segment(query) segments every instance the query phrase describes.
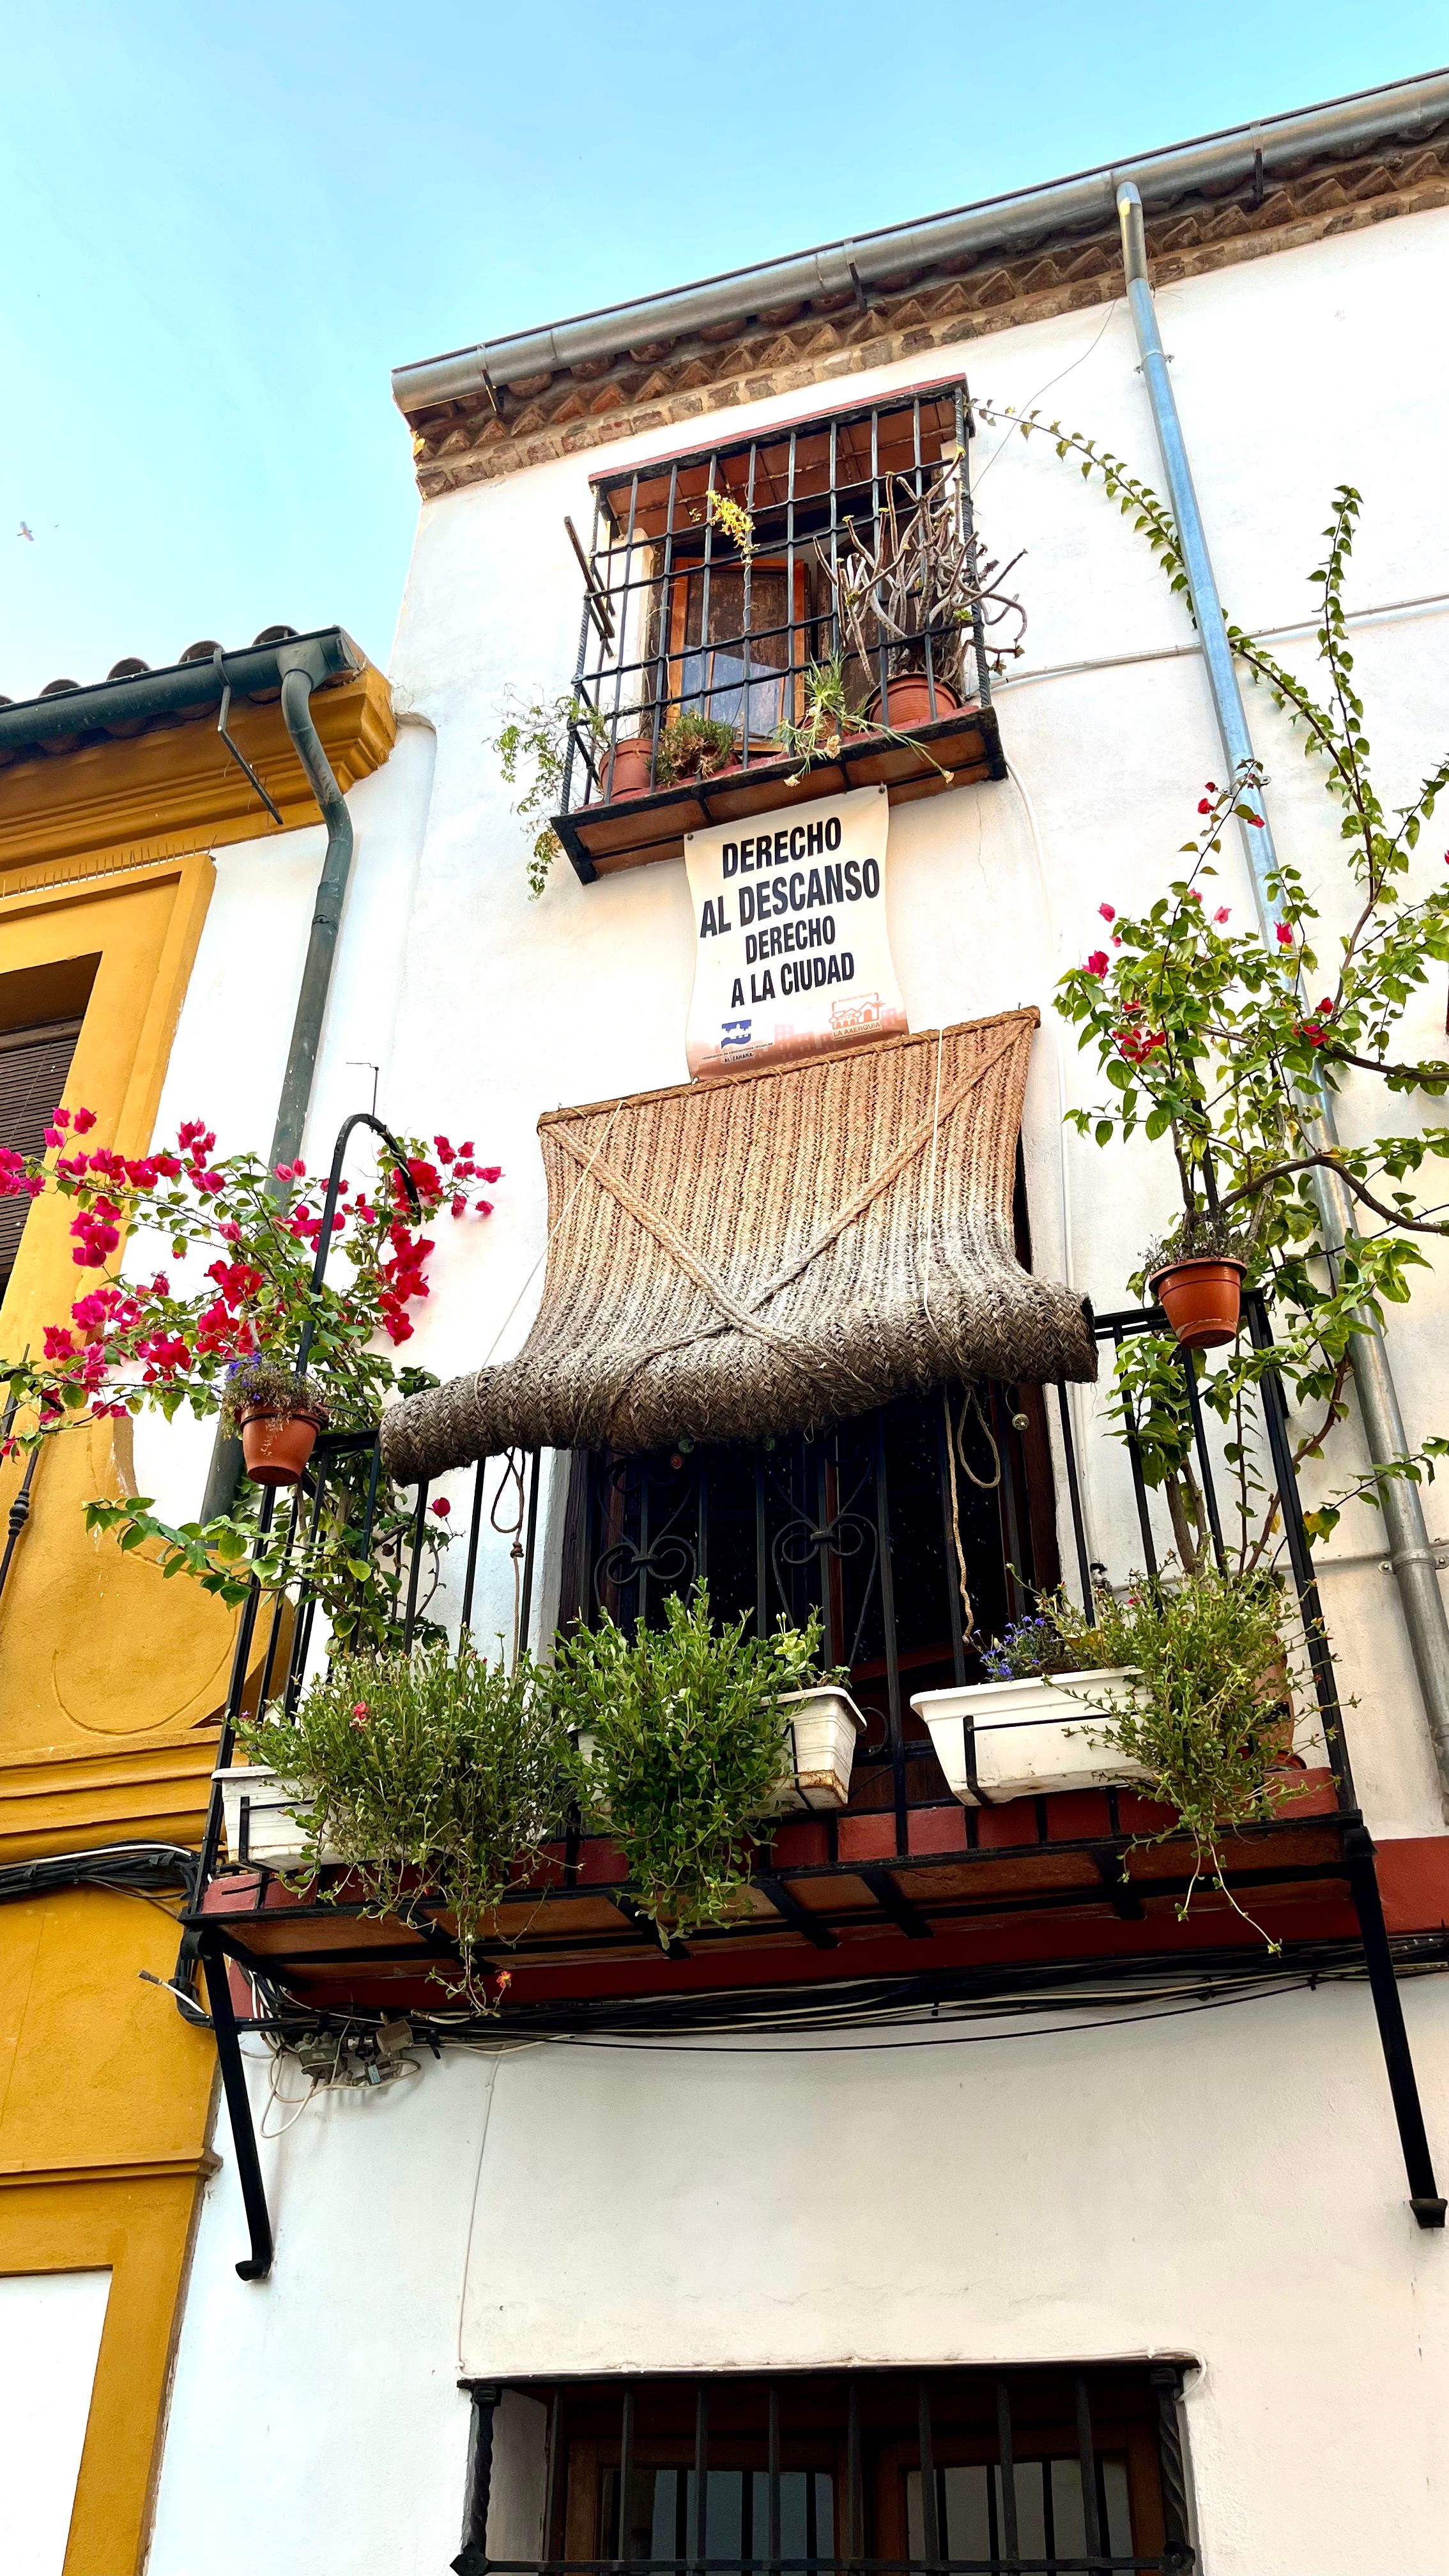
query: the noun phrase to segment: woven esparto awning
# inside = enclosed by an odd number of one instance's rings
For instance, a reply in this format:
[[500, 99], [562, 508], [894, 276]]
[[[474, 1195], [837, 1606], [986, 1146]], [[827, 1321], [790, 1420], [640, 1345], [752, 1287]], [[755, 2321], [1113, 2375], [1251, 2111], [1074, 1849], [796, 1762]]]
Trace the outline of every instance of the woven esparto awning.
[[541, 1308], [521, 1352], [389, 1409], [381, 1433], [386, 1471], [407, 1483], [512, 1447], [643, 1449], [678, 1439], [752, 1438], [817, 1427], [914, 1388], [980, 1376], [1038, 1381], [1095, 1377], [1096, 1346], [1080, 1302], [1067, 1288], [1024, 1272], [1014, 1255], [1012, 1210], [1016, 1147], [1036, 1011], [1020, 1011], [783, 1066], [551, 1113], [538, 1122], [547, 1177], [550, 1233]]

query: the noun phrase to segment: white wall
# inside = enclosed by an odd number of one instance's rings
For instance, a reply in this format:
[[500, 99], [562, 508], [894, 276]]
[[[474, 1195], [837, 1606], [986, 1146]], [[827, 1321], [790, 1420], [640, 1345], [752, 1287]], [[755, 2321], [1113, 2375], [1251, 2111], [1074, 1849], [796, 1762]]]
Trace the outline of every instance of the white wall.
[[[400, 1116], [473, 1134], [506, 1169], [495, 1218], [481, 1232], [441, 1228], [431, 1303], [410, 1351], [445, 1375], [518, 1347], [537, 1301], [545, 1197], [533, 1125], [542, 1108], [681, 1079], [693, 941], [682, 861], [661, 863], [582, 887], [563, 862], [540, 905], [526, 899], [524, 837], [486, 744], [509, 687], [555, 694], [573, 669], [578, 575], [560, 523], [588, 511], [587, 473], [685, 442], [678, 428], [425, 504], [396, 646], [399, 690], [438, 730], [436, 778], [398, 1023], [393, 1082]], [[1223, 769], [1189, 617], [1127, 521], [1041, 440], [982, 430], [973, 462], [980, 521], [996, 552], [1028, 549], [1018, 577], [1031, 614], [1029, 660], [999, 693], [1010, 780], [895, 809], [891, 830], [891, 934], [913, 1027], [1034, 1001], [1045, 1009], [1024, 1128], [1037, 1261], [1109, 1308], [1176, 1201], [1167, 1145], [1101, 1152], [1061, 1131], [1060, 1107], [1094, 1099], [1101, 1086], [1047, 1009], [1057, 973], [1102, 939], [1099, 902], [1145, 906], [1173, 870], [1205, 780]], [[1449, 217], [1433, 212], [1164, 290], [1160, 316], [1229, 612], [1258, 628], [1305, 620], [1334, 484], [1352, 479], [1366, 498], [1351, 598], [1356, 610], [1449, 593], [1449, 516], [1437, 505], [1449, 363], [1416, 322], [1440, 291]], [[1349, 1697], [1360, 1796], [1380, 1831], [1437, 1830], [1443, 1812], [1377, 1513], [1354, 1505], [1325, 1555], [1325, 1599]], [[930, 359], [933, 380], [960, 364], [978, 395], [1059, 415], [1158, 480], [1151, 425], [1124, 306], [1030, 325]], [[1442, 606], [1365, 623], [1354, 638], [1386, 804], [1406, 795], [1443, 746], [1449, 631]], [[1281, 852], [1324, 889], [1331, 927], [1345, 918], [1335, 810], [1284, 721], [1258, 691], [1251, 706]], [[1447, 1299], [1438, 1255], [1390, 1339], [1411, 1437], [1444, 1426], [1440, 1388]], [[1101, 1446], [1099, 1403], [1077, 1399], [1096, 1541], [1120, 1573], [1141, 1546], [1123, 1514], [1120, 1455]], [[698, 424], [698, 436], [844, 402], [922, 373], [907, 362]], [[1436, 977], [1406, 1017], [1404, 1047], [1430, 1052], [1443, 1044], [1443, 980]], [[1222, 899], [1251, 918], [1247, 869], [1232, 846], [1222, 856]], [[482, 1593], [484, 1627], [508, 1625], [512, 1594], [497, 1559]], [[1366, 1453], [1347, 1425], [1325, 1483], [1350, 1483]], [[1414, 867], [1417, 887], [1443, 864], [1431, 832]], [[1449, 1515], [1430, 1489], [1430, 1534], [1449, 1541]], [[1307, 671], [1312, 644], [1300, 633], [1278, 649]], [[450, 1487], [461, 1518], [468, 1480]]]
[[[208, 2438], [220, 2394], [243, 2391], [254, 2509], [209, 2519], [209, 2576], [249, 2576], [262, 2531], [285, 2534], [286, 2565], [323, 2564], [342, 2576], [433, 2576], [458, 2546], [467, 2456], [467, 2408], [456, 2377], [1164, 2357], [1192, 2359], [1186, 2414], [1206, 2576], [1443, 2576], [1449, 2346], [1449, 2248], [1412, 2221], [1369, 1996], [1357, 1986], [1296, 1990], [1178, 2017], [1100, 2027], [1109, 2010], [913, 2033], [914, 2046], [543, 2046], [484, 2061], [453, 2055], [383, 2097], [323, 2096], [262, 2156], [278, 2237], [271, 2282], [243, 2286], [231, 2268], [246, 2239], [229, 2150], [207, 2194], [182, 2341], [149, 2576], [188, 2576], [215, 2469]], [[1449, 1988], [1435, 1979], [1404, 1994], [1431, 2133], [1449, 2137]], [[496, 2553], [525, 2555], [538, 2510], [536, 2452], [504, 2445]]]
[[[321, 824], [280, 837], [230, 845], [215, 852], [216, 882], [173, 1045], [155, 1127], [158, 1141], [172, 1141], [179, 1122], [200, 1115], [216, 1130], [219, 1155], [250, 1149], [265, 1156], [275, 1121], [327, 836]], [[303, 1154], [311, 1169], [327, 1169], [338, 1128], [349, 1111], [373, 1105], [373, 1065], [379, 1066], [378, 1111], [388, 1118], [391, 1065], [406, 932], [414, 897], [433, 773], [434, 738], [424, 719], [403, 715], [389, 761], [348, 793], [355, 849], [340, 927]], [[172, 1426], [143, 1415], [133, 1432], [136, 1485], [168, 1520], [191, 1519], [199, 1508], [215, 1433], [214, 1421], [196, 1422], [184, 1412]], [[165, 1239], [137, 1236], [127, 1252], [135, 1276], [163, 1267], [178, 1286], [189, 1274], [172, 1259]], [[366, 1167], [360, 1143], [352, 1171]]]
[[0, 2277], [0, 2495], [3, 2499], [6, 2564], [19, 2576], [61, 2576], [110, 2286], [109, 2270]]
[[[211, 2510], [217, 2392], [235, 2390], [258, 2486], [290, 2562], [373, 2576], [441, 2566], [457, 2546], [468, 2424], [456, 2372], [1189, 2354], [1201, 2364], [1187, 2400], [1207, 2576], [1444, 2576], [1445, 2242], [1413, 2228], [1367, 1995], [1355, 1987], [1152, 2023], [872, 2056], [540, 2049], [502, 2064], [485, 2142], [490, 2068], [453, 2057], [383, 2099], [328, 2098], [264, 2153], [279, 2227], [273, 2282], [244, 2289], [230, 2268], [244, 2241], [229, 2157], [206, 2199], [160, 2497], [152, 2576], [189, 2576], [199, 2526], [216, 2576], [255, 2564], [257, 2520]], [[578, 578], [560, 520], [588, 509], [586, 457], [425, 506], [396, 648], [399, 699], [436, 734], [430, 795], [422, 739], [356, 796], [406, 807], [328, 1038], [319, 1093], [327, 1123], [350, 1097], [342, 1057], [383, 1055], [383, 1107], [396, 1124], [469, 1136], [506, 1170], [489, 1225], [439, 1228], [433, 1293], [408, 1352], [445, 1375], [518, 1347], [536, 1301], [545, 1204], [534, 1126], [541, 1109], [681, 1079], [693, 944], [682, 862], [662, 863], [582, 888], [564, 865], [538, 906], [525, 897], [526, 841], [487, 747], [507, 684], [556, 695], [573, 670]], [[1168, 874], [1221, 758], [1188, 620], [1127, 523], [1046, 446], [982, 433], [974, 468], [983, 527], [1000, 554], [1024, 545], [1032, 661], [999, 698], [1012, 779], [899, 809], [892, 819], [892, 935], [913, 1026], [1049, 999], [1057, 973], [1101, 939], [1097, 904], [1145, 905]], [[1449, 214], [1422, 214], [1166, 290], [1161, 317], [1225, 599], [1245, 624], [1303, 620], [1333, 484], [1351, 478], [1366, 494], [1353, 606], [1435, 601], [1361, 626], [1356, 648], [1389, 805], [1429, 767], [1449, 729], [1449, 533], [1442, 502], [1449, 354], [1421, 320], [1441, 302]], [[1061, 1135], [1060, 1107], [1095, 1095], [1070, 1040], [1046, 1026], [1031, 1079], [1025, 1137], [1037, 1259], [1107, 1307], [1173, 1202], [1164, 1148], [1102, 1154]], [[1377, 1518], [1355, 1511], [1327, 1553], [1326, 1594], [1364, 1807], [1382, 1833], [1439, 1830], [1439, 1796]], [[930, 354], [928, 375], [968, 368], [975, 392], [1059, 411], [1155, 478], [1150, 422], [1121, 306]], [[261, 1050], [236, 1047], [228, 967], [252, 920], [235, 853], [237, 910], [215, 910], [171, 1088], [178, 1111], [219, 1103], [223, 1142], [254, 1140], [272, 1114], [287, 1012]], [[1328, 889], [1337, 863], [1336, 813], [1269, 704], [1252, 705], [1282, 852]], [[1443, 1270], [1390, 1332], [1411, 1431], [1443, 1428]], [[1432, 2138], [1449, 2163], [1443, 1986], [1405, 1991]], [[807, 413], [913, 377], [905, 364], [758, 408], [751, 420]], [[301, 958], [307, 855], [298, 843], [274, 918]], [[507, 1626], [512, 1595], [505, 1553], [489, 1542], [479, 1626]], [[1408, 1016], [1407, 1048], [1442, 1045], [1442, 977]], [[1131, 1547], [1088, 1456], [1099, 1532]], [[1248, 917], [1247, 874], [1228, 850], [1221, 898]], [[610, 467], [685, 438], [675, 431], [608, 449]], [[470, 1477], [449, 1481], [462, 1524]], [[1431, 839], [1414, 883], [1443, 864]]]

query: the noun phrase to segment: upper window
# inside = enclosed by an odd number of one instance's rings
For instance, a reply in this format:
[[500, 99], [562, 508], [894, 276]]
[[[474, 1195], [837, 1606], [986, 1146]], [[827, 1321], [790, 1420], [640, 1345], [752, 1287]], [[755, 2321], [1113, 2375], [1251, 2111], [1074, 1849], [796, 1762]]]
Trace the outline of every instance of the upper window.
[[[971, 421], [965, 384], [954, 383], [598, 478], [577, 693], [581, 711], [565, 805], [573, 809], [799, 753], [797, 736], [825, 695], [857, 735], [873, 726], [891, 736], [986, 704], [992, 608], [981, 605], [967, 463]], [[707, 719], [708, 738], [686, 719]]]
[[[83, 1019], [78, 1013], [6, 1028], [0, 1025], [0, 1143], [28, 1157], [44, 1152], [44, 1133], [63, 1097]], [[16, 1261], [31, 1202], [26, 1196], [0, 1198], [0, 1295], [4, 1292]], [[0, 978], [0, 983], [22, 985], [27, 978]]]

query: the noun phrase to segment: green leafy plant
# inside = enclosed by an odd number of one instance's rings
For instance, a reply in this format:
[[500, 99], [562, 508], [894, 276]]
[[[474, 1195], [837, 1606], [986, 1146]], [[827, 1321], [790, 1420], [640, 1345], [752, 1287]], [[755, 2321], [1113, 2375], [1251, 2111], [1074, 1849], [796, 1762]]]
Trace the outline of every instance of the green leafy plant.
[[1138, 1272], [1145, 1290], [1157, 1273], [1177, 1263], [1197, 1259], [1236, 1260], [1248, 1265], [1251, 1258], [1251, 1239], [1222, 1212], [1198, 1208], [1188, 1212], [1143, 1252]]
[[250, 1413], [271, 1413], [279, 1415], [316, 1414], [325, 1426], [327, 1415], [323, 1389], [320, 1384], [275, 1360], [260, 1354], [234, 1362], [225, 1380], [219, 1418], [224, 1434], [238, 1436], [245, 1416]]
[[489, 746], [498, 754], [502, 776], [509, 787], [523, 785], [512, 811], [534, 831], [526, 873], [531, 899], [542, 896], [561, 845], [549, 818], [560, 810], [571, 742], [586, 748], [596, 765], [608, 746], [608, 730], [597, 708], [572, 690], [552, 699], [522, 700], [512, 691], [505, 702], [503, 723]]
[[568, 1805], [570, 1748], [560, 1715], [534, 1664], [524, 1655], [512, 1672], [465, 1644], [456, 1655], [437, 1641], [417, 1645], [411, 1654], [341, 1655], [307, 1689], [292, 1720], [275, 1709], [239, 1732], [248, 1757], [301, 1788], [309, 1851], [300, 1874], [315, 1879], [325, 1847], [346, 1865], [349, 1902], [359, 1893], [368, 1913], [419, 1919], [439, 1908], [453, 1920], [460, 1962], [456, 1980], [441, 1966], [432, 1972], [476, 2008], [488, 2009], [498, 1996], [471, 1958], [486, 1918], [511, 1886], [530, 1877], [543, 1844], [562, 1830]]
[[[1353, 1075], [1360, 1083], [1354, 1124], [1362, 1135], [1367, 1076], [1383, 1095], [1439, 1100], [1449, 1088], [1449, 1061], [1402, 1055], [1397, 1038], [1407, 1005], [1449, 955], [1449, 887], [1441, 880], [1411, 900], [1404, 879], [1449, 775], [1449, 758], [1437, 762], [1405, 805], [1388, 809], [1375, 787], [1365, 708], [1355, 683], [1345, 590], [1362, 497], [1347, 483], [1336, 488], [1324, 559], [1310, 577], [1321, 598], [1315, 642], [1323, 682], [1315, 688], [1229, 620], [1232, 651], [1297, 732], [1339, 809], [1348, 924], [1325, 971], [1313, 946], [1318, 907], [1299, 869], [1280, 861], [1269, 889], [1276, 916], [1274, 941], [1229, 931], [1230, 910], [1207, 896], [1229, 818], [1255, 829], [1261, 772], [1251, 764], [1223, 788], [1209, 781], [1198, 804], [1203, 823], [1163, 896], [1138, 919], [1101, 905], [1113, 940], [1062, 979], [1056, 999], [1117, 1096], [1071, 1119], [1104, 1146], [1137, 1130], [1172, 1141], [1187, 1226], [1223, 1221], [1273, 1304], [1281, 1338], [1272, 1354], [1237, 1347], [1199, 1378], [1203, 1398], [1229, 1428], [1228, 1456], [1239, 1478], [1239, 1563], [1260, 1564], [1278, 1514], [1250, 1531], [1245, 1505], [1255, 1488], [1242, 1395], [1270, 1365], [1281, 1369], [1297, 1407], [1313, 1416], [1296, 1440], [1295, 1463], [1318, 1456], [1343, 1413], [1354, 1332], [1410, 1298], [1422, 1238], [1449, 1235], [1445, 1206], [1409, 1183], [1449, 1152], [1449, 1126], [1424, 1120], [1348, 1144], [1328, 1139], [1320, 1108]], [[1143, 1336], [1125, 1343], [1117, 1359], [1116, 1418], [1142, 1436], [1149, 1480], [1165, 1485], [1185, 1563], [1201, 1562], [1204, 1539], [1185, 1383]], [[985, 402], [981, 417], [1048, 439], [1057, 457], [1094, 477], [1149, 544], [1174, 590], [1188, 593], [1175, 522], [1159, 495], [1110, 451], [1059, 422]], [[1371, 1472], [1306, 1515], [1311, 1536], [1327, 1536], [1352, 1498], [1377, 1506], [1387, 1478], [1430, 1478], [1449, 1443], [1434, 1434], [1411, 1455], [1373, 1463]]]
[[804, 716], [798, 723], [786, 718], [776, 728], [776, 737], [790, 754], [801, 759], [802, 767], [790, 783], [796, 784], [807, 774], [809, 760], [816, 757], [836, 758], [847, 736], [882, 735], [913, 750], [949, 782], [951, 774], [926, 747], [883, 723], [878, 714], [868, 719], [848, 704], [844, 657], [839, 652], [828, 661], [811, 665], [805, 676], [803, 692]]
[[1225, 1881], [1223, 1839], [1248, 1824], [1270, 1822], [1292, 1791], [1281, 1777], [1290, 1736], [1288, 1663], [1282, 1633], [1283, 1600], [1271, 1579], [1238, 1576], [1211, 1565], [1177, 1579], [1133, 1577], [1122, 1598], [1104, 1590], [1097, 1602], [1103, 1665], [1136, 1668], [1130, 1701], [1091, 1727], [1092, 1738], [1145, 1766], [1150, 1792], [1175, 1811], [1175, 1821], [1156, 1840], [1185, 1827], [1194, 1844], [1193, 1877], [1177, 1913], [1185, 1919], [1199, 1880], [1206, 1877], [1250, 1923]]
[[626, 1858], [641, 1910], [655, 1924], [661, 1941], [734, 1913], [745, 1888], [756, 1821], [766, 1808], [784, 1765], [782, 1695], [824, 1679], [818, 1661], [822, 1631], [816, 1614], [802, 1630], [782, 1624], [766, 1639], [748, 1637], [746, 1618], [718, 1629], [711, 1627], [707, 1589], [699, 1585], [687, 1605], [674, 1595], [666, 1602], [662, 1629], [641, 1628], [631, 1640], [607, 1617], [558, 1641], [553, 1669], [554, 1705], [580, 1742], [579, 1793], [585, 1812], [604, 1822]]
[[739, 735], [729, 723], [687, 711], [672, 718], [661, 730], [656, 753], [655, 774], [658, 785], [667, 786], [691, 777], [706, 779], [734, 763], [739, 751]]

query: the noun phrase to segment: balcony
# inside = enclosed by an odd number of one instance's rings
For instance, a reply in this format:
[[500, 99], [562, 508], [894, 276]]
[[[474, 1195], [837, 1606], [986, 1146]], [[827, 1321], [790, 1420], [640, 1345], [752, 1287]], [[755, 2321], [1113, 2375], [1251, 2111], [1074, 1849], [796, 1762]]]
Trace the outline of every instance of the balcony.
[[[553, 825], [581, 880], [681, 853], [686, 833], [853, 788], [884, 784], [893, 804], [1006, 773], [990, 692], [992, 666], [1017, 632], [1020, 614], [992, 586], [995, 570], [978, 551], [969, 485], [970, 406], [965, 384], [955, 383], [594, 479], [594, 529], [587, 549], [567, 523], [586, 583], [562, 801]], [[810, 720], [817, 674], [833, 665], [839, 683], [835, 719]], [[870, 568], [895, 577], [894, 618], [883, 625], [871, 606]]]
[[[867, 1720], [844, 1812], [782, 1817], [757, 1848], [744, 1914], [662, 1946], [608, 1837], [571, 1831], [497, 1910], [474, 1970], [507, 1972], [504, 2026], [571, 2024], [603, 2011], [683, 2010], [707, 2018], [726, 1994], [764, 2011], [783, 1988], [900, 1979], [922, 1993], [936, 1980], [1021, 1988], [1092, 1961], [1131, 1973], [1150, 1960], [1260, 1960], [1263, 1943], [1237, 1906], [1291, 1949], [1356, 1942], [1359, 1829], [1334, 1677], [1291, 1468], [1278, 1381], [1264, 1380], [1263, 1467], [1276, 1488], [1291, 1582], [1308, 1646], [1313, 1706], [1297, 1713], [1301, 1754], [1285, 1754], [1281, 1813], [1230, 1838], [1223, 1891], [1199, 1889], [1187, 1920], [1178, 1919], [1195, 1867], [1171, 1813], [1123, 1783], [964, 1804], [950, 1789], [912, 1697], [983, 1678], [979, 1650], [964, 1643], [963, 1580], [972, 1597], [976, 1636], [991, 1636], [1061, 1575], [1088, 1600], [1094, 1575], [1068, 1389], [997, 1385], [904, 1398], [810, 1438], [574, 1458], [567, 1511], [561, 1616], [650, 1622], [665, 1594], [706, 1579], [719, 1617], [822, 1614], [828, 1658], [849, 1666], [851, 1690]], [[404, 1919], [368, 1917], [336, 1869], [325, 1888], [298, 1889], [239, 1841], [209, 1881], [198, 1922], [289, 2011], [429, 2016], [459, 1960], [453, 1928], [421, 1883]], [[1113, 1577], [1157, 1569], [1174, 1546], [1168, 1515], [1135, 1450], [1108, 1441], [1090, 1459], [1094, 1524], [1114, 1550]], [[234, 1709], [261, 1694], [295, 1699], [308, 1649], [308, 1607], [273, 1602], [268, 1643], [242, 1643], [233, 1685]], [[521, 1519], [520, 1634], [530, 1635], [537, 1589], [540, 1455], [533, 1455]], [[417, 1486], [411, 1562], [398, 1568], [398, 1613], [406, 1638], [417, 1631], [429, 1486]], [[477, 1553], [497, 1461], [479, 1463], [458, 1625], [473, 1625]], [[1198, 1411], [1194, 1431], [1206, 1526], [1220, 1527], [1213, 1445]], [[1099, 1319], [1099, 1342], [1162, 1328], [1154, 1309]], [[332, 1448], [324, 1437], [305, 1512], [324, 1509]], [[1254, 1300], [1253, 1331], [1267, 1336], [1267, 1316]]]

